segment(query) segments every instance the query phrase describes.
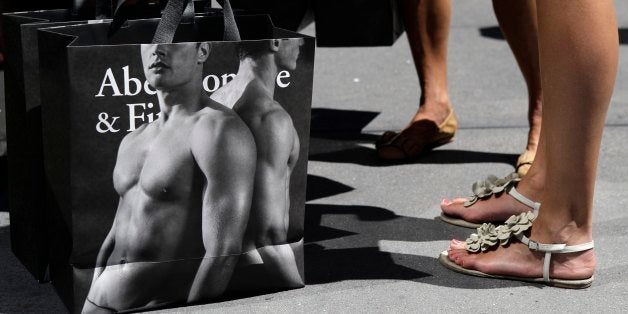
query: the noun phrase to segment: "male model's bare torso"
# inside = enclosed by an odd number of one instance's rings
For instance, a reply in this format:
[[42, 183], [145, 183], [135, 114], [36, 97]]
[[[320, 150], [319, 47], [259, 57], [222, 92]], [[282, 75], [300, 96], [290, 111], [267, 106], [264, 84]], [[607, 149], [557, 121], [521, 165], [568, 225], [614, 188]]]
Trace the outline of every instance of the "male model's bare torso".
[[107, 267], [92, 285], [88, 299], [97, 305], [115, 309], [125, 309], [158, 304], [174, 300], [185, 300], [205, 250], [202, 241], [202, 225], [201, 221], [203, 190], [205, 178], [194, 159], [190, 146], [192, 132], [198, 120], [213, 114], [223, 114], [206, 108], [189, 116], [181, 117], [172, 117], [164, 123], [160, 120], [142, 127], [125, 137], [120, 146], [113, 176], [114, 186], [120, 196], [120, 200], [112, 232], [115, 244], [107, 262]]
[[[262, 137], [266, 136], [270, 133], [284, 137], [291, 138], [287, 167], [288, 172], [292, 171], [298, 159], [299, 147], [298, 135], [289, 115], [281, 105], [272, 98], [272, 95], [265, 95], [262, 87], [258, 82], [254, 81], [249, 83], [242, 96], [234, 106], [233, 109], [251, 130], [257, 142], [262, 140]], [[269, 126], [268, 122], [276, 122], [281, 119], [282, 124], [271, 125]], [[265, 141], [270, 139], [264, 139]]]
[[[289, 189], [291, 173], [298, 159], [299, 153], [299, 144], [298, 135], [287, 112], [263, 88], [257, 81], [249, 83], [242, 96], [233, 108], [249, 128], [255, 139], [258, 154], [255, 186], [251, 211], [251, 221], [245, 240], [245, 251], [252, 250], [263, 245], [285, 244], [289, 217], [290, 198]], [[260, 241], [260, 235], [272, 229], [281, 229], [283, 234], [279, 239], [271, 239], [266, 235], [262, 236], [269, 241]], [[268, 181], [268, 176], [280, 177], [280, 185], [275, 181]], [[274, 164], [271, 171], [263, 170], [269, 168], [267, 164]]]

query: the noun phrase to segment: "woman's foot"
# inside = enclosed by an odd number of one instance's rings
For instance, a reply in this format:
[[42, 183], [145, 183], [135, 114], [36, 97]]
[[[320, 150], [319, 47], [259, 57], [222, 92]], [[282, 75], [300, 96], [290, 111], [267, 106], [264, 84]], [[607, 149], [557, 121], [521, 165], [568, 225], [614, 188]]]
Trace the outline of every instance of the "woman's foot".
[[[457, 240], [452, 240], [448, 251], [448, 259], [466, 270], [474, 270], [490, 275], [529, 278], [543, 278], [543, 266], [545, 253], [533, 251], [526, 245], [513, 238], [512, 242], [505, 246], [499, 246], [495, 249], [479, 253], [473, 253], [465, 250], [465, 243]], [[580, 252], [568, 253], [552, 253], [548, 278], [570, 280], [580, 280], [592, 278], [596, 264], [595, 254], [591, 248]], [[558, 236], [554, 240], [542, 237], [532, 228], [530, 238], [543, 243], [563, 243]], [[591, 238], [585, 236], [573, 243], [567, 241], [567, 245], [576, 245], [589, 242]]]
[[379, 157], [386, 160], [402, 160], [416, 157], [428, 150], [447, 143], [451, 141], [457, 129], [457, 121], [450, 104], [448, 101], [421, 105], [409, 124], [400, 132], [387, 131], [375, 142], [377, 151]]
[[[510, 216], [533, 210], [529, 205], [517, 200], [514, 196], [506, 192], [494, 194], [485, 199], [481, 199], [469, 206], [464, 206], [470, 198], [455, 198], [451, 200], [443, 199], [440, 205], [442, 211], [446, 216], [460, 219], [467, 222], [478, 224], [486, 222], [502, 222], [509, 218]], [[532, 173], [517, 184], [516, 189], [521, 195], [533, 201], [537, 202], [541, 199], [544, 182], [539, 176]]]
[[390, 130], [383, 133], [376, 142], [376, 149], [381, 145], [391, 141], [396, 135], [412, 126], [413, 123], [422, 120], [431, 121], [440, 126], [446, 120], [448, 116], [453, 110], [450, 102], [448, 100], [444, 101], [434, 101], [422, 103], [417, 111], [408, 124], [399, 132]]
[[445, 100], [441, 101], [427, 101], [418, 107], [419, 108], [408, 124], [404, 129], [409, 127], [415, 122], [422, 120], [426, 120], [433, 121], [435, 124], [440, 125], [446, 120], [453, 108], [449, 100]]

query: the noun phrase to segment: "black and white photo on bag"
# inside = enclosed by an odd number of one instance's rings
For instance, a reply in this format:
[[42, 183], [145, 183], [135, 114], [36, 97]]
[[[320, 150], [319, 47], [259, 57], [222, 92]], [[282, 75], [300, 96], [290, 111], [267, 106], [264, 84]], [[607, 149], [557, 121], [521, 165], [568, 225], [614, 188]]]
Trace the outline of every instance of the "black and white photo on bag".
[[195, 17], [194, 24], [180, 24], [176, 42], [148, 44], [155, 31], [156, 20], [131, 21], [112, 38], [107, 38], [108, 24], [89, 24], [40, 30], [42, 77], [42, 103], [46, 172], [51, 188], [51, 230], [58, 230], [53, 236], [51, 275], [54, 286], [71, 312], [134, 311], [194, 304], [304, 286], [303, 225], [315, 39], [273, 27], [265, 16], [245, 16], [237, 18], [242, 40], [223, 40], [222, 16]]
[[239, 58], [238, 71], [234, 79], [212, 94], [211, 98], [233, 109], [249, 128], [255, 140], [257, 151], [255, 182], [249, 222], [244, 239], [244, 254], [239, 266], [243, 267], [249, 264], [262, 264], [268, 279], [265, 284], [277, 287], [303, 287], [304, 281], [298, 269], [293, 249], [287, 241], [288, 237], [290, 202], [289, 191], [291, 174], [299, 158], [300, 144], [299, 137], [290, 116], [274, 98], [276, 88], [285, 88], [290, 84], [287, 80], [290, 76], [290, 71], [296, 70], [301, 46], [305, 43], [302, 39], [274, 39], [239, 44], [237, 50]]
[[[120, 94], [141, 91], [156, 96], [156, 104], [138, 106], [129, 103], [129, 128], [118, 146], [112, 179], [113, 187], [119, 199], [111, 227], [99, 249], [89, 290], [83, 306], [83, 312], [132, 310], [147, 307], [160, 307], [217, 298], [227, 291], [252, 291], [271, 288], [296, 288], [305, 285], [294, 250], [303, 245], [303, 240], [289, 242], [291, 176], [300, 156], [300, 138], [290, 115], [275, 98], [275, 89], [287, 88], [291, 83], [304, 39], [278, 39], [232, 44], [240, 57], [236, 74], [203, 76], [203, 65], [212, 55], [211, 43], [141, 44], [141, 61], [145, 82], [131, 80], [128, 73], [123, 87], [106, 71], [95, 97]], [[96, 128], [99, 133], [118, 132], [114, 121], [101, 116]], [[224, 84], [209, 97], [210, 81], [225, 76]], [[151, 107], [159, 111], [140, 115], [135, 110]]]
[[255, 144], [248, 129], [235, 113], [205, 97], [202, 88], [203, 64], [210, 53], [210, 45], [206, 43], [185, 43], [181, 44], [141, 45], [142, 66], [148, 83], [155, 88], [160, 111], [156, 120], [139, 127], [124, 137], [119, 147], [113, 175], [114, 188], [120, 197], [113, 224], [100, 250], [91, 286], [83, 312], [94, 312], [100, 309], [125, 310], [150, 305], [164, 306], [169, 303], [186, 301], [193, 302], [218, 296], [224, 292], [241, 251], [244, 232], [248, 219], [252, 196], [255, 167]]

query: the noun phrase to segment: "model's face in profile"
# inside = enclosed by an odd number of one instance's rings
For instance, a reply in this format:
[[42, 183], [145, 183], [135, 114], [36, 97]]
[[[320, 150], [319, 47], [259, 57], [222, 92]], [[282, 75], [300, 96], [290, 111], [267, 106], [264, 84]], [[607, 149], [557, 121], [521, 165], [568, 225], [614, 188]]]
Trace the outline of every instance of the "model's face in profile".
[[304, 44], [304, 39], [300, 38], [299, 39], [279, 40], [279, 48], [277, 54], [279, 65], [283, 68], [290, 70], [295, 70], [297, 66], [297, 62], [299, 55], [300, 51], [300, 47]]
[[141, 53], [144, 72], [147, 80], [153, 87], [159, 90], [169, 89], [186, 84], [195, 78], [195, 73], [202, 68], [202, 64], [206, 60], [209, 49], [206, 43], [199, 44], [195, 43], [181, 43], [179, 44], [145, 44], [141, 45]]

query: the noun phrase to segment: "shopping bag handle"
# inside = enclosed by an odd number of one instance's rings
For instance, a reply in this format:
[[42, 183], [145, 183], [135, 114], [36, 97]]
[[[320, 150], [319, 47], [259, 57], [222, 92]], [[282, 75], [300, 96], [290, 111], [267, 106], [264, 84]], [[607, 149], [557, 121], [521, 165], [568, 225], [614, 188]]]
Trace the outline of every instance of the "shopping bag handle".
[[[128, 20], [131, 18], [131, 14], [133, 6], [139, 1], [143, 0], [119, 0], [115, 6], [113, 15], [112, 20], [109, 27], [108, 33], [108, 37], [112, 37], [124, 24]], [[193, 22], [195, 13], [193, 1], [189, 1], [186, 5], [183, 13], [182, 22]], [[77, 1], [85, 1], [83, 0], [74, 0]], [[102, 1], [104, 0], [97, 0]]]
[[[152, 42], [161, 44], [166, 43], [172, 43], [177, 28], [182, 20], [184, 8], [194, 1], [190, 0], [169, 0], [166, 5], [154, 36]], [[231, 6], [228, 0], [224, 0], [223, 8], [224, 28], [223, 40], [228, 41], [240, 41], [240, 35]]]

